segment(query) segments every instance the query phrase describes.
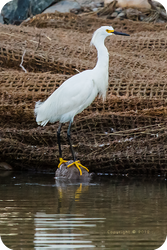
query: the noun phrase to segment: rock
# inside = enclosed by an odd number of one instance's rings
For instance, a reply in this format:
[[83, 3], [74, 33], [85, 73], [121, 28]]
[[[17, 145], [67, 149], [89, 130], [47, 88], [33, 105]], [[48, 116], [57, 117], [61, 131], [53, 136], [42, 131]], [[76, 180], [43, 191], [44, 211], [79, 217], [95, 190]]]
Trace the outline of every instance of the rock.
[[119, 14], [115, 11], [116, 12], [113, 12], [110, 16], [111, 19], [113, 19], [117, 17], [118, 15]]
[[98, 2], [100, 3], [96, 3], [95, 7], [96, 5], [96, 8], [104, 7], [104, 3], [102, 2]]
[[10, 166], [8, 163], [4, 162], [0, 162], [0, 170], [12, 170], [11, 164]]
[[94, 12], [97, 12], [98, 10], [98, 8], [92, 8], [93, 13]]
[[136, 9], [135, 9], [130, 8], [126, 10], [126, 14], [127, 18], [131, 20], [136, 21], [140, 20], [140, 16], [143, 16], [144, 19], [144, 16], [141, 11], [140, 11]]
[[3, 17], [4, 23], [9, 24], [19, 24], [24, 20], [31, 16], [38, 14], [39, 14], [44, 11], [47, 7], [54, 3], [60, 1], [58, 0], [13, 0], [4, 5], [4, 6], [1, 11], [1, 13]]
[[64, 1], [61, 1], [53, 5], [45, 10], [44, 13], [54, 13], [56, 11], [63, 13], [68, 12], [70, 12], [70, 10], [75, 9], [79, 9], [81, 7], [79, 3], [74, 1], [62, 0]]
[[120, 7], [118, 8], [115, 9], [115, 10], [118, 14], [122, 12], [123, 9]]
[[123, 10], [123, 12], [119, 13], [116, 18], [118, 18], [122, 20], [125, 18], [126, 18], [126, 14]]
[[18, 25], [23, 21], [37, 14], [39, 14], [43, 12], [46, 13], [53, 13], [56, 11], [62, 12], [62, 13], [66, 12], [70, 12], [72, 9], [76, 11], [82, 7], [87, 7], [91, 8], [91, 10], [95, 11], [98, 9], [95, 9], [101, 6], [101, 0], [94, 0], [93, 2], [90, 0], [82, 0], [78, 1], [74, 0], [61, 0], [63, 1], [57, 0], [13, 0], [4, 5], [1, 12], [3, 17], [4, 23], [7, 24], [14, 24]]
[[75, 180], [82, 180], [80, 179], [85, 180], [89, 180], [91, 177], [89, 173], [83, 168], [81, 166], [82, 174], [81, 176], [80, 173], [76, 166], [75, 165], [68, 168], [66, 167], [74, 161], [68, 161], [68, 162], [61, 164], [61, 166], [56, 170], [55, 174], [55, 178], [62, 178], [70, 180], [70, 179]]
[[139, 20], [140, 18], [140, 21], [142, 21], [144, 20], [144, 16], [140, 16]]
[[157, 23], [165, 23], [165, 21], [160, 19], [159, 20], [158, 18]]
[[3, 18], [3, 17], [0, 13], [0, 23], [2, 23], [3, 24], [4, 23]]
[[97, 0], [92, 2], [93, 1], [87, 0], [82, 0], [78, 1], [72, 0], [63, 0], [53, 5], [45, 10], [44, 13], [55, 13], [53, 12], [57, 11], [62, 13], [69, 12], [77, 14], [84, 12], [89, 12], [91, 11], [96, 12], [100, 6], [101, 8], [102, 6], [101, 0]]

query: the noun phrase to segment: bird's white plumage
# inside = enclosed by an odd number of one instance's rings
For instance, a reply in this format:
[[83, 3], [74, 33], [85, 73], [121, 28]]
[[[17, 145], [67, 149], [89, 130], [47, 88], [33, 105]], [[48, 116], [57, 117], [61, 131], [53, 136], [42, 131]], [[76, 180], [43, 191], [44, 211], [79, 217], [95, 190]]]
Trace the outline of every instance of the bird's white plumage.
[[70, 78], [63, 83], [59, 88], [55, 90], [52, 94], [46, 101], [42, 102], [37, 102], [35, 108], [36, 121], [40, 125], [45, 126], [49, 121], [53, 123], [59, 120], [61, 124], [69, 121], [73, 121], [74, 116], [82, 111], [91, 104], [97, 95], [100, 94], [104, 100], [105, 98], [108, 85], [108, 71], [109, 57], [107, 49], [104, 44], [104, 41], [107, 36], [112, 35], [112, 33], [108, 33], [107, 30], [113, 30], [112, 26], [103, 26], [97, 30], [96, 30], [92, 38], [91, 43], [96, 47], [98, 54], [98, 60], [96, 65], [94, 69], [84, 71]]

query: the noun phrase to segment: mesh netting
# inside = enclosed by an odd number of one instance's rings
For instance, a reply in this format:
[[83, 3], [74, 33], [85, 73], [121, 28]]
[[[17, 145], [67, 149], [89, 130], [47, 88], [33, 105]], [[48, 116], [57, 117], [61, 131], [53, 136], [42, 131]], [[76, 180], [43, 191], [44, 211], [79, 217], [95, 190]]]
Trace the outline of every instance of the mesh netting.
[[[1, 136], [0, 147], [1, 159], [10, 163], [16, 168], [46, 170], [55, 170], [58, 164], [57, 128], [59, 124], [48, 124], [45, 128], [37, 126], [34, 115], [35, 101], [44, 100], [67, 79], [76, 73], [95, 67], [97, 55], [95, 48], [89, 46], [93, 31], [102, 25], [111, 25], [116, 29], [131, 34], [131, 37], [113, 36], [105, 41], [110, 54], [109, 77], [109, 87], [106, 101], [104, 103], [98, 98], [86, 109], [75, 117], [72, 129], [72, 139], [77, 158], [92, 171], [105, 171], [115, 173], [127, 173], [131, 174], [138, 173], [145, 173], [149, 174], [166, 173], [167, 155], [167, 130], [166, 126], [167, 120], [167, 104], [166, 59], [167, 55], [166, 24], [152, 24], [117, 20], [112, 21], [94, 17], [55, 13], [39, 15], [18, 27], [0, 25], [0, 80], [1, 84], [0, 99], [0, 130]], [[62, 130], [62, 139], [63, 159], [71, 159], [70, 149], [67, 142], [66, 135], [68, 124], [64, 124]], [[20, 66], [21, 60], [23, 66], [28, 72], [24, 72]]]

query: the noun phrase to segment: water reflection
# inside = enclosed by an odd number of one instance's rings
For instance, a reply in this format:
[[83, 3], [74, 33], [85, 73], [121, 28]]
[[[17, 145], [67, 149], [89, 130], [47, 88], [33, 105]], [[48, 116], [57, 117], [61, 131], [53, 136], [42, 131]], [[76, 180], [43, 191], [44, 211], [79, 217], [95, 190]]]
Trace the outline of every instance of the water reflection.
[[[68, 243], [68, 248], [81, 248], [83, 249], [95, 247], [92, 242], [91, 240], [87, 240], [88, 234], [84, 232], [86, 231], [88, 227], [95, 227], [97, 222], [100, 220], [97, 218], [85, 218], [80, 215], [61, 214], [57, 216], [54, 214], [48, 216], [48, 214], [43, 213], [39, 213], [38, 215], [37, 213], [35, 220], [34, 219], [35, 223], [36, 230], [34, 244], [35, 242], [35, 249], [39, 249], [41, 246], [46, 248], [50, 247], [55, 248], [64, 248]], [[73, 229], [74, 230], [78, 231], [78, 233], [73, 233]]]
[[140, 250], [138, 249], [152, 250], [160, 247], [163, 243], [167, 234], [167, 218], [166, 214], [167, 208], [167, 186], [165, 180], [131, 179], [124, 177], [118, 178], [105, 176], [93, 181], [80, 183], [80, 182], [73, 183], [60, 180], [54, 180], [54, 175], [47, 174], [13, 173], [0, 175], [0, 232], [3, 240], [9, 248], [13, 249], [79, 249], [90, 249], [94, 248], [99, 249]]
[[[60, 248], [64, 249], [65, 247], [74, 249], [77, 248], [85, 249], [90, 248], [95, 248], [95, 246], [92, 241], [93, 240], [88, 240], [89, 234], [87, 233], [91, 227], [91, 229], [97, 226], [97, 223], [103, 223], [106, 218], [87, 218], [82, 214], [72, 214], [74, 205], [75, 207], [75, 202], [78, 202], [82, 193], [87, 192], [89, 187], [89, 183], [83, 182], [85, 183], [75, 183], [68, 181], [56, 180], [56, 186], [58, 190], [57, 214], [37, 213], [34, 220], [36, 230], [34, 244], [35, 242], [35, 249], [39, 249], [40, 247], [51, 248], [55, 249]], [[70, 199], [68, 205], [64, 206], [64, 202], [66, 202], [68, 196]], [[63, 214], [64, 210], [63, 207], [66, 207], [66, 214]], [[73, 231], [79, 232], [74, 234]]]

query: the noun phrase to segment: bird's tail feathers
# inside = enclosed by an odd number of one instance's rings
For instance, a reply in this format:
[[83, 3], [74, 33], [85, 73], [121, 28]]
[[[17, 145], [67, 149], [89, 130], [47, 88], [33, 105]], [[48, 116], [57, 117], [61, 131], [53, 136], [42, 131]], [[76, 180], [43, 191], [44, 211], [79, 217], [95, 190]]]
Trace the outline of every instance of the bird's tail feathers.
[[38, 101], [37, 103], [36, 101], [34, 112], [35, 116], [37, 116], [39, 107], [44, 103], [40, 101]]
[[43, 120], [45, 121], [41, 121], [37, 122], [38, 125], [45, 126], [48, 122], [50, 120]]
[[41, 105], [45, 102], [38, 101], [37, 103], [36, 101], [34, 112], [36, 119], [37, 124], [43, 126], [45, 126], [49, 121], [49, 119], [43, 119], [45, 120], [41, 119], [40, 118], [40, 111]]

